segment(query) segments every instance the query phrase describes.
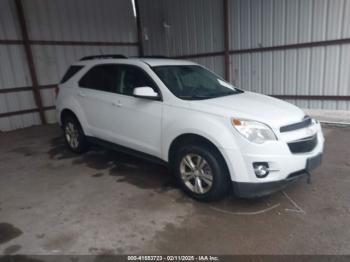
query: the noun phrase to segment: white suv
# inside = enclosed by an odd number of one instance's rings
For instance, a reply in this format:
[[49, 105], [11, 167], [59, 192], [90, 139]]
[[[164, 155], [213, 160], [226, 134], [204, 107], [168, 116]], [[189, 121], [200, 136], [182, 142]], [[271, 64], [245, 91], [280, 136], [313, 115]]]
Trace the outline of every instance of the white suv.
[[97, 143], [168, 165], [176, 176], [184, 191], [196, 199], [207, 201], [222, 198], [232, 190], [237, 196], [245, 198], [259, 197], [277, 191], [291, 182], [310, 175], [310, 171], [320, 165], [324, 141], [320, 124], [304, 114], [302, 110], [291, 104], [274, 98], [238, 89], [205, 68], [193, 62], [160, 58], [128, 58], [118, 55], [85, 57], [70, 67], [59, 85], [56, 107], [59, 121], [63, 129], [66, 141], [71, 150], [77, 153], [86, 151], [90, 143]]

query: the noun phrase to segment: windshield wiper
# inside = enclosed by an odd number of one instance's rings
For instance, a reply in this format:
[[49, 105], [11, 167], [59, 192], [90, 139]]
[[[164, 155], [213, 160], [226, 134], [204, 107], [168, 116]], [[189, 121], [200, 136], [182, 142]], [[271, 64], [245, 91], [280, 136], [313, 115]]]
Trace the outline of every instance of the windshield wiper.
[[214, 98], [226, 96], [235, 95], [243, 93], [245, 91], [239, 90], [235, 90], [234, 92], [219, 94], [211, 97]]
[[188, 95], [178, 96], [179, 98], [187, 100], [201, 100], [221, 97], [226, 96], [240, 94], [244, 92], [244, 91], [237, 89], [236, 90], [228, 93], [215, 94], [207, 95], [191, 95], [193, 96]]
[[194, 100], [207, 99], [213, 97], [211, 96], [198, 95], [194, 95], [192, 96], [179, 96], [179, 98], [183, 99]]

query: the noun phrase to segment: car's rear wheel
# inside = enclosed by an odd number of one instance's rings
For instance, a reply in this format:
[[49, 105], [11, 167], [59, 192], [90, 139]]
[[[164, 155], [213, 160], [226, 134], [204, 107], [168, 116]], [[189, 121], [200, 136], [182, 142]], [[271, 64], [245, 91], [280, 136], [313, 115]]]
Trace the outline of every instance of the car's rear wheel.
[[76, 153], [81, 153], [85, 152], [88, 148], [88, 142], [79, 122], [74, 116], [68, 116], [64, 118], [63, 122], [63, 126], [64, 136], [66, 143], [70, 149], [72, 151]]
[[223, 159], [222, 159], [221, 155], [210, 147], [204, 146], [193, 145], [180, 148], [176, 155], [176, 159], [173, 167], [178, 180], [183, 190], [189, 195], [197, 200], [206, 201], [211, 201], [220, 199], [227, 195], [230, 187], [230, 181], [227, 169]]

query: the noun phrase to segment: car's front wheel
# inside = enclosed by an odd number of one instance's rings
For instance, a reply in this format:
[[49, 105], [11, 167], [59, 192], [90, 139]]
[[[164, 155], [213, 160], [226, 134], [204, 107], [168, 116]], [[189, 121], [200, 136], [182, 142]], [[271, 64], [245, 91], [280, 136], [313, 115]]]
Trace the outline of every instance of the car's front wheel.
[[204, 146], [192, 145], [181, 148], [177, 153], [174, 165], [175, 173], [183, 190], [192, 197], [198, 200], [205, 201], [211, 201], [220, 199], [227, 195], [230, 187], [230, 181], [226, 166], [220, 154], [210, 147]]
[[63, 122], [63, 126], [64, 136], [66, 143], [70, 149], [71, 150], [76, 153], [82, 153], [86, 151], [88, 147], [88, 142], [79, 122], [75, 117], [71, 116], [68, 116], [64, 118]]

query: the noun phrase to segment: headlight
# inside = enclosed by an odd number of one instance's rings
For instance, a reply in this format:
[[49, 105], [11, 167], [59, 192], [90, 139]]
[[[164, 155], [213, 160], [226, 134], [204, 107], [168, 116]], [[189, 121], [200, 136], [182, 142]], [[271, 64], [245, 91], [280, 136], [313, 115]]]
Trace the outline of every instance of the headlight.
[[255, 143], [261, 144], [267, 141], [276, 140], [278, 140], [277, 139], [273, 131], [266, 125], [262, 123], [254, 121], [249, 120], [237, 119], [232, 119], [231, 122], [234, 128], [244, 137], [248, 140]]

